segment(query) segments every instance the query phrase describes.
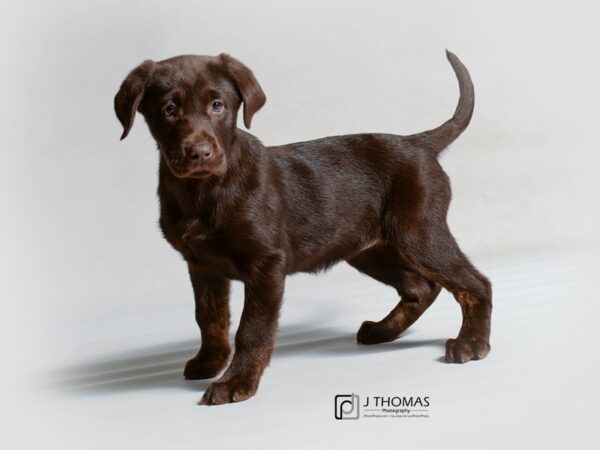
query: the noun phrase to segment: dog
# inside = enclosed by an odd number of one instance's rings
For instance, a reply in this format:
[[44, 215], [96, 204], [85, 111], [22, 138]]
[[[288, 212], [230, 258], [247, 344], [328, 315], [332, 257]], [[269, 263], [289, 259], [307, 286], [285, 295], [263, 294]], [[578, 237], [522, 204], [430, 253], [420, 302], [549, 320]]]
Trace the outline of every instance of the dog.
[[212, 56], [183, 55], [160, 61], [144, 61], [127, 75], [114, 99], [115, 113], [123, 127], [122, 140], [129, 134], [137, 111], [143, 115], [160, 153], [158, 192], [160, 204], [160, 227], [165, 238], [186, 260], [195, 298], [195, 317], [201, 333], [201, 345], [198, 354], [185, 364], [184, 377], [191, 380], [216, 377], [227, 365], [232, 350], [228, 339], [230, 279], [244, 282], [245, 298], [240, 323], [235, 338], [235, 353], [223, 375], [206, 388], [200, 403], [214, 405], [246, 400], [256, 393], [260, 379], [272, 355], [286, 275], [298, 272], [319, 272], [343, 260], [365, 274], [396, 289], [401, 299], [395, 308], [381, 321], [364, 321], [357, 332], [357, 343], [369, 345], [395, 340], [423, 314], [443, 288], [452, 293], [462, 309], [463, 322], [457, 337], [446, 342], [445, 362], [460, 363], [483, 358], [488, 355], [492, 304], [491, 283], [468, 261], [450, 232], [446, 220], [451, 194], [449, 179], [438, 162], [438, 155], [466, 129], [474, 110], [474, 90], [470, 75], [457, 56], [447, 51], [448, 59], [459, 81], [460, 98], [453, 117], [437, 128], [414, 135], [372, 134], [345, 135], [270, 147], [236, 126], [238, 110], [243, 106], [243, 123], [248, 130], [255, 114], [266, 102], [265, 94], [249, 67], [227, 54]]

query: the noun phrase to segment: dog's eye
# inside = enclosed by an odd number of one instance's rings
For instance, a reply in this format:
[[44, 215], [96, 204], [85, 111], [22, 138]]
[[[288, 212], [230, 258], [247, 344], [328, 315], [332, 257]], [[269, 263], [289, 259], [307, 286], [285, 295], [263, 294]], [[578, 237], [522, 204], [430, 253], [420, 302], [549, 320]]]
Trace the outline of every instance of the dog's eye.
[[219, 100], [216, 100], [212, 102], [211, 107], [213, 112], [220, 112], [223, 108], [224, 107], [223, 103]]
[[175, 116], [177, 112], [177, 108], [174, 104], [170, 103], [171, 104], [166, 105], [164, 109], [164, 114], [169, 117], [171, 117]]

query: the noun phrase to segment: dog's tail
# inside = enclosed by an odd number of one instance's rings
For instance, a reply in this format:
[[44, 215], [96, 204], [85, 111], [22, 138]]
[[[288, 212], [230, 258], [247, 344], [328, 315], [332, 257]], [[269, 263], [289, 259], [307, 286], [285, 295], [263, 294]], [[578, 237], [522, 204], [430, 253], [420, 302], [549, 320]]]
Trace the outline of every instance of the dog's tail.
[[437, 128], [406, 137], [411, 140], [417, 145], [427, 147], [437, 155], [443, 151], [448, 146], [465, 130], [471, 119], [474, 108], [474, 88], [469, 74], [466, 68], [455, 54], [446, 49], [446, 54], [449, 61], [453, 68], [458, 79], [460, 95], [458, 104], [453, 117]]

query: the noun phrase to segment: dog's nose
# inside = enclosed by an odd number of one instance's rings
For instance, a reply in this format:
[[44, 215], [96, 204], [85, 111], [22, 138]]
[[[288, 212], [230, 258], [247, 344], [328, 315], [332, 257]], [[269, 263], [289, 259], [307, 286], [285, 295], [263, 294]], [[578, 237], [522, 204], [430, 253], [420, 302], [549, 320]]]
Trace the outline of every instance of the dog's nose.
[[206, 161], [212, 157], [212, 147], [208, 142], [204, 141], [186, 145], [184, 149], [186, 154], [190, 159], [195, 160]]

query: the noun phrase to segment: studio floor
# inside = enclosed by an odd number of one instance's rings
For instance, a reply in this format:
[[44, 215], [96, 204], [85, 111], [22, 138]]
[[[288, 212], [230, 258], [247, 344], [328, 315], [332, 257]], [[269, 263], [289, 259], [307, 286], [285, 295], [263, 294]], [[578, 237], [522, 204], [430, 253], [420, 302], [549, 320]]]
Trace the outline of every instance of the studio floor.
[[[61, 330], [52, 366], [37, 373], [36, 412], [42, 418], [38, 431], [24, 438], [68, 448], [201, 448], [210, 445], [229, 448], [358, 448], [374, 444], [424, 449], [451, 442], [464, 448], [561, 448], [589, 448], [592, 441], [595, 403], [598, 399], [597, 304], [592, 284], [599, 262], [588, 250], [570, 251], [545, 249], [513, 257], [476, 260], [477, 266], [493, 280], [494, 292], [492, 351], [487, 359], [462, 365], [447, 365], [442, 361], [445, 340], [457, 334], [461, 319], [459, 306], [445, 291], [423, 317], [396, 342], [374, 346], [357, 346], [354, 334], [363, 320], [380, 320], [398, 300], [392, 290], [342, 265], [319, 277], [302, 275], [288, 279], [275, 355], [262, 380], [258, 394], [249, 401], [217, 407], [198, 406], [197, 402], [210, 381], [183, 381], [183, 364], [196, 352], [198, 344], [191, 299], [188, 307], [170, 308], [166, 298], [163, 307], [140, 314], [103, 320]], [[353, 393], [364, 400], [368, 396], [429, 397], [428, 418], [379, 418], [361, 417], [357, 420], [335, 420], [334, 396]], [[242, 304], [241, 285], [235, 285], [232, 293], [233, 327], [234, 332]], [[172, 286], [176, 295], [189, 295], [188, 286]]]

